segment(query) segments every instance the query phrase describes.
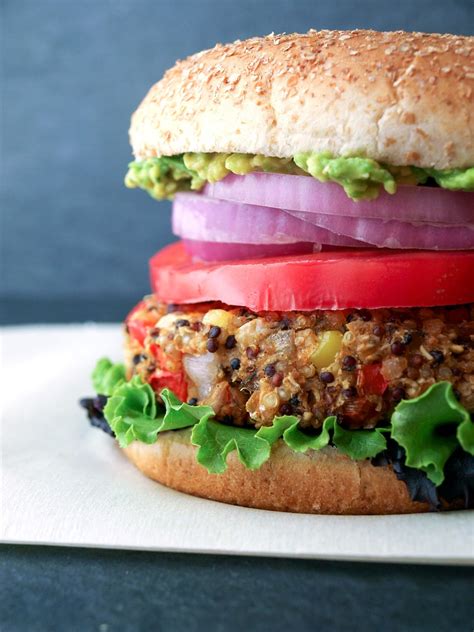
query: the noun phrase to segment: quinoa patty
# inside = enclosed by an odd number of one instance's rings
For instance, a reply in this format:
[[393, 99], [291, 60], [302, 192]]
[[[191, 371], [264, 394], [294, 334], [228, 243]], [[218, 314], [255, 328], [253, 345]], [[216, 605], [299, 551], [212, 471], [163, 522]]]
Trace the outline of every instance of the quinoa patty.
[[[470, 413], [474, 411], [474, 305], [433, 308], [254, 313], [244, 309], [209, 303], [183, 306], [158, 304], [153, 296], [148, 296], [134, 311], [127, 322], [126, 357], [128, 378], [137, 373], [157, 391], [167, 386], [179, 397], [193, 404], [206, 404], [212, 406], [218, 418], [236, 425], [270, 426], [275, 415], [291, 414], [300, 417], [302, 427], [317, 429], [328, 415], [336, 415], [342, 425], [351, 428], [371, 428], [389, 417], [399, 400], [417, 397], [436, 381], [452, 382], [457, 397]], [[144, 336], [133, 336], [133, 323], [141, 323]]]

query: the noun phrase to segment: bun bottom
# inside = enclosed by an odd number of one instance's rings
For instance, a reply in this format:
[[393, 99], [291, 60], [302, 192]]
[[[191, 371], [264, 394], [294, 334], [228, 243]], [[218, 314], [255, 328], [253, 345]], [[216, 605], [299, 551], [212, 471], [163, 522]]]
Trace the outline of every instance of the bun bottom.
[[221, 502], [261, 509], [302, 513], [352, 515], [418, 513], [431, 510], [428, 504], [411, 500], [406, 485], [398, 479], [390, 466], [375, 467], [368, 461], [355, 461], [339, 452], [336, 448], [328, 447], [320, 451], [309, 451], [305, 454], [293, 452], [281, 441], [273, 447], [271, 457], [259, 470], [251, 471], [243, 466], [234, 451], [227, 457], [228, 469], [222, 474], [211, 474], [196, 461], [196, 448], [191, 444], [189, 430], [162, 433], [157, 442], [151, 445], [135, 442], [124, 449], [125, 454], [146, 476], [166, 486], [185, 493]]

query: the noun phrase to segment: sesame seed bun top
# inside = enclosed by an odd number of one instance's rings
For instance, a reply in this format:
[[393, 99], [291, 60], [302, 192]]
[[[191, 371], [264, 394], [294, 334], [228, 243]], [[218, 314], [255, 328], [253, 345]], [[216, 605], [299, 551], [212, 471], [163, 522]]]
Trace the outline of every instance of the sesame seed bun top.
[[237, 152], [285, 157], [304, 151], [328, 151], [336, 155], [362, 155], [393, 165], [412, 165], [441, 169], [474, 166], [474, 37], [416, 33], [363, 31], [311, 31], [306, 34], [271, 35], [214, 47], [180, 61], [153, 86], [132, 117], [130, 137], [136, 159], [189, 152]]

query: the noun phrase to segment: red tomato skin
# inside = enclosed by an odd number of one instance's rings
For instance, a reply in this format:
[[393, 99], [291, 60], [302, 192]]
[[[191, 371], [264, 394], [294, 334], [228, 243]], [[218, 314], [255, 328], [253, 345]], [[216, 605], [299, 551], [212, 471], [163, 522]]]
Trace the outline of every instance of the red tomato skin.
[[155, 392], [160, 393], [164, 388], [168, 388], [183, 402], [187, 402], [187, 394], [188, 390], [186, 381], [183, 370], [175, 373], [165, 370], [157, 369], [148, 382]]
[[[150, 344], [150, 350], [157, 360], [159, 367], [151, 376], [148, 382], [157, 393], [160, 393], [162, 389], [168, 388], [182, 401], [187, 401], [187, 395], [188, 389], [186, 379], [183, 371], [171, 372], [161, 367], [166, 367], [166, 356], [161, 348], [155, 344]], [[143, 346], [146, 338], [150, 330], [156, 323], [156, 316], [151, 317], [146, 310], [145, 302], [141, 300], [131, 311], [126, 318], [125, 322], [130, 336]]]
[[166, 356], [165, 354], [159, 345], [152, 343], [149, 347], [151, 352], [153, 355], [157, 360], [160, 367], [164, 367], [166, 364]]
[[130, 336], [142, 345], [144, 344], [144, 341], [147, 334], [147, 328], [143, 321], [136, 319], [131, 319], [127, 324], [128, 332]]
[[388, 385], [388, 383], [381, 373], [381, 363], [376, 363], [372, 364], [364, 365], [359, 371], [357, 379], [357, 386], [366, 394], [383, 395]]
[[192, 261], [179, 241], [158, 252], [150, 261], [151, 283], [152, 289], [160, 301], [179, 304], [218, 301], [231, 305], [243, 306], [255, 311], [305, 311], [321, 309], [330, 310], [365, 308], [423, 307], [464, 304], [474, 301], [474, 251], [441, 252], [419, 251], [390, 251], [379, 249], [342, 249], [306, 255], [213, 263]]
[[125, 322], [129, 335], [143, 346], [146, 337], [150, 328], [154, 326], [156, 322], [156, 317], [148, 314], [144, 301], [140, 301], [130, 312], [126, 317]]

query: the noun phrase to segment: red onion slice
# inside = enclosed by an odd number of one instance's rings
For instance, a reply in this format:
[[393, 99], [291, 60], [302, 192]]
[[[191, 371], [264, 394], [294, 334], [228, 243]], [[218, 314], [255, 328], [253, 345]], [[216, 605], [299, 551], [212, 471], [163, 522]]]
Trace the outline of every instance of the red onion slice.
[[[279, 209], [232, 202], [209, 198], [201, 194], [182, 193], [177, 195], [173, 204], [173, 232], [184, 239], [202, 242], [216, 242], [224, 244], [275, 245], [302, 243], [324, 244], [334, 246], [361, 246], [368, 244], [387, 248], [449, 250], [474, 249], [474, 225], [458, 226], [447, 226], [438, 224], [414, 223], [370, 218], [329, 215], [313, 212], [284, 211]], [[220, 257], [224, 254], [215, 250], [213, 254], [201, 246], [199, 256], [194, 246], [195, 255], [210, 260], [215, 255]], [[257, 254], [253, 248], [253, 257]], [[229, 254], [228, 258], [235, 258]]]
[[394, 196], [382, 191], [376, 200], [361, 200], [356, 202], [347, 197], [342, 187], [334, 183], [321, 183], [313, 177], [265, 173], [252, 173], [244, 176], [230, 175], [216, 183], [206, 185], [204, 192], [209, 197], [255, 205], [304, 212], [392, 220], [449, 224], [468, 224], [474, 222], [474, 194], [468, 192], [450, 191], [437, 187], [409, 186], [399, 186]]
[[346, 236], [342, 237], [325, 228], [292, 216], [282, 210], [212, 199], [200, 194], [180, 193], [175, 198], [173, 203], [172, 226], [174, 234], [186, 240], [239, 244], [274, 245], [304, 243], [318, 244], [323, 243], [336, 246], [363, 246], [360, 242]]
[[400, 222], [402, 221], [365, 218], [358, 218], [343, 216], [335, 216], [313, 213], [303, 213], [291, 211], [291, 215], [320, 227], [351, 238], [379, 247], [395, 249], [465, 250], [474, 249], [474, 224], [462, 226], [446, 226], [437, 224]]
[[288, 256], [313, 253], [318, 251], [322, 248], [316, 244], [302, 242], [298, 242], [290, 244], [254, 244], [226, 243], [206, 241], [201, 241], [184, 239], [183, 242], [187, 252], [193, 257], [205, 261], [218, 261], [248, 259], [256, 259], [266, 257], [271, 257]]

